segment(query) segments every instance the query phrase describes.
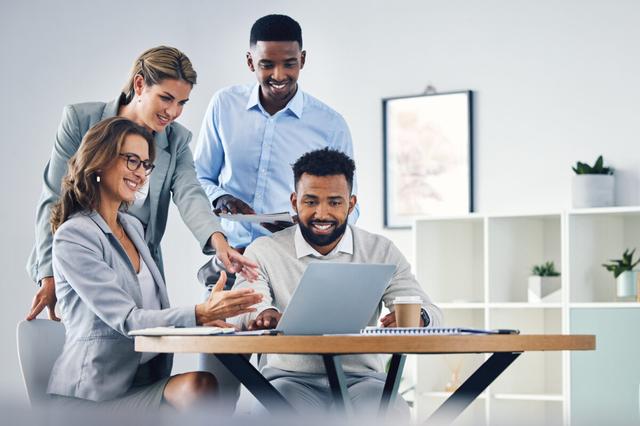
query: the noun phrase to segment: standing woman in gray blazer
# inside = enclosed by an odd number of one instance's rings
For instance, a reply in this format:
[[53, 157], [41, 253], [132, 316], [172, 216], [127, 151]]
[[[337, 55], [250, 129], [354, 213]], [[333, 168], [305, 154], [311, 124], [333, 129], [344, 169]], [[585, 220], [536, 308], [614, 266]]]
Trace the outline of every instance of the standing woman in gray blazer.
[[139, 220], [125, 212], [153, 169], [156, 145], [151, 133], [126, 118], [114, 117], [102, 121], [87, 132], [78, 151], [70, 159], [67, 173], [63, 180], [59, 201], [53, 207], [50, 220], [53, 237], [52, 264], [60, 310], [65, 324], [66, 334], [64, 347], [52, 370], [48, 390], [57, 402], [74, 406], [105, 406], [112, 409], [155, 409], [166, 403], [181, 410], [199, 402], [204, 404], [212, 401], [216, 395], [216, 380], [210, 373], [194, 372], [170, 377], [172, 357], [167, 354], [135, 352], [133, 339], [127, 335], [133, 329], [162, 326], [226, 325], [224, 318], [254, 311], [253, 305], [262, 299], [253, 289], [222, 291], [226, 275], [222, 275], [211, 296], [206, 302], [190, 307], [170, 308], [164, 281], [144, 238], [143, 226]]
[[118, 98], [108, 103], [94, 102], [69, 105], [64, 109], [51, 157], [45, 169], [43, 187], [36, 216], [36, 242], [27, 265], [30, 277], [41, 286], [34, 298], [27, 320], [33, 319], [47, 306], [50, 319], [59, 320], [55, 314], [56, 295], [51, 260], [52, 234], [49, 226], [50, 208], [59, 198], [61, 181], [67, 170], [67, 161], [78, 149], [85, 133], [96, 123], [110, 117], [119, 116], [127, 118], [153, 132], [157, 154], [155, 171], [148, 183], [137, 192], [136, 199], [128, 211], [141, 221], [145, 230], [145, 239], [154, 260], [164, 276], [160, 242], [165, 231], [171, 196], [184, 221], [195, 237], [204, 253], [209, 254], [215, 251], [228, 272], [238, 272], [251, 278], [256, 278], [255, 264], [242, 256], [228, 245], [217, 218], [212, 214], [209, 202], [197, 179], [189, 146], [192, 134], [189, 130], [174, 121], [181, 115], [197, 77], [190, 61], [180, 50], [170, 47], [160, 46], [145, 51], [134, 63], [129, 80]]

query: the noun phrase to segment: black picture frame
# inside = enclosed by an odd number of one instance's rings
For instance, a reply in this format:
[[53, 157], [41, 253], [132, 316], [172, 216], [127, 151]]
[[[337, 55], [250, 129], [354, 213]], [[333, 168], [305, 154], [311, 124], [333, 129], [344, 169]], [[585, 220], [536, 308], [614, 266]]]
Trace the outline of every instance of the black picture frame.
[[429, 216], [453, 216], [473, 212], [473, 92], [469, 90], [386, 98], [382, 100], [384, 193], [384, 227], [394, 229], [410, 228], [416, 217]]

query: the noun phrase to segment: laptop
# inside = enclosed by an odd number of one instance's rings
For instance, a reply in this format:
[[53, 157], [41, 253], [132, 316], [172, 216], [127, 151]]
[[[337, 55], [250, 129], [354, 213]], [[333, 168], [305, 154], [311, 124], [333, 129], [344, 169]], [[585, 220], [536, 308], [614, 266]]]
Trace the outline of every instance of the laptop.
[[287, 335], [304, 335], [347, 334], [358, 333], [367, 326], [380, 302], [385, 291], [396, 269], [396, 265], [322, 262], [309, 263], [279, 322], [275, 331]]

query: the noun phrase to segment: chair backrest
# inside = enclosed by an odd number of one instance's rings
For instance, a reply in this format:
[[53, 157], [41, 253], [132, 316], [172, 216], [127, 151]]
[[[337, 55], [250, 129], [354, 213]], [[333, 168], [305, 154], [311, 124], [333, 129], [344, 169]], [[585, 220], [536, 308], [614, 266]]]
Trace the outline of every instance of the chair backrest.
[[65, 326], [60, 322], [41, 319], [37, 319], [30, 321], [21, 321], [17, 327], [17, 342], [19, 362], [28, 397], [32, 406], [45, 402], [48, 398], [46, 391], [49, 379], [54, 363], [62, 351], [65, 339]]

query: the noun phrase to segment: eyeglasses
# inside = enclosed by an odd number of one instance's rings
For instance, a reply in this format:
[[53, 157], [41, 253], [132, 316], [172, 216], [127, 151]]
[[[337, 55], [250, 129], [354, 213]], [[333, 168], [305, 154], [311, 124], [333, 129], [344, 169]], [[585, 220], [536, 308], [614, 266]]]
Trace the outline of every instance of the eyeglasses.
[[136, 154], [128, 153], [120, 153], [119, 155], [126, 158], [127, 164], [127, 168], [132, 171], [137, 171], [141, 165], [145, 171], [145, 175], [150, 175], [155, 166], [154, 164], [147, 160], [141, 160]]

